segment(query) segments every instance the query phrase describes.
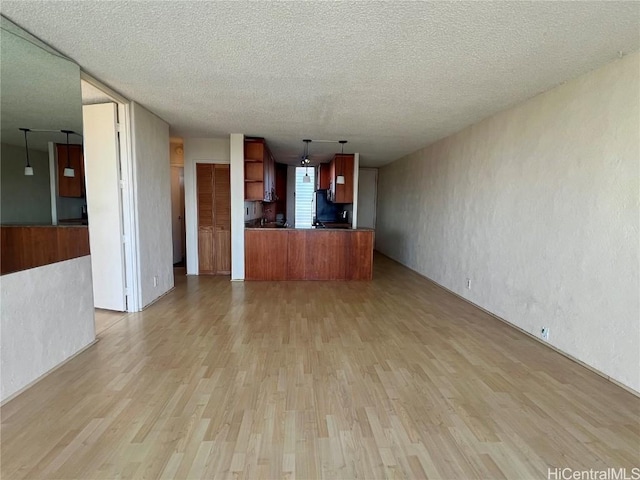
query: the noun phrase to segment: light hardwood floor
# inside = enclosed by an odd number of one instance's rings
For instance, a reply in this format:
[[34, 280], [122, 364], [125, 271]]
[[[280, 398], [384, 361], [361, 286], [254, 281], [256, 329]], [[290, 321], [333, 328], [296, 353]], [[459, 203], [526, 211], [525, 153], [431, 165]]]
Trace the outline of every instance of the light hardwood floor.
[[117, 312], [101, 309], [95, 309], [95, 331], [98, 338], [102, 337], [103, 332], [121, 320], [129, 314], [125, 312]]
[[550, 466], [580, 469], [638, 466], [640, 443], [640, 399], [385, 258], [377, 256], [373, 282], [334, 282], [230, 283], [226, 277], [177, 278], [177, 288], [142, 313], [128, 315], [103, 332], [98, 343], [1, 408], [1, 479], [24, 478], [328, 478], [469, 478], [546, 479]]

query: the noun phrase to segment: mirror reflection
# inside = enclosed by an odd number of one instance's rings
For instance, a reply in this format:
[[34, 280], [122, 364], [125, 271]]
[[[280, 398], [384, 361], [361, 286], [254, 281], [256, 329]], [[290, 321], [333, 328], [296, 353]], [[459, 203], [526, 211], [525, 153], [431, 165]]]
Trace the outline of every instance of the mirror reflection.
[[9, 225], [86, 224], [86, 204], [82, 155], [82, 110], [79, 66], [50, 48], [5, 18], [1, 16], [1, 35], [0, 42], [2, 65], [0, 80], [2, 88], [1, 102], [0, 213], [0, 224]]

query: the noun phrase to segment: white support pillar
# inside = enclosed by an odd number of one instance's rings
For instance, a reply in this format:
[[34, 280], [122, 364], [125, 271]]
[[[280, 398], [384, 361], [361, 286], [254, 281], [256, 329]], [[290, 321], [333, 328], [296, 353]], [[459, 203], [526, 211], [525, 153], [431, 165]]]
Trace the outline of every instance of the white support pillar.
[[244, 280], [245, 276], [244, 253], [244, 134], [230, 134], [230, 172], [231, 194], [231, 280]]
[[359, 172], [359, 153], [354, 153], [354, 169], [353, 180], [354, 184], [353, 189], [353, 195], [352, 218], [352, 228], [355, 229], [357, 228], [358, 202], [358, 194]]

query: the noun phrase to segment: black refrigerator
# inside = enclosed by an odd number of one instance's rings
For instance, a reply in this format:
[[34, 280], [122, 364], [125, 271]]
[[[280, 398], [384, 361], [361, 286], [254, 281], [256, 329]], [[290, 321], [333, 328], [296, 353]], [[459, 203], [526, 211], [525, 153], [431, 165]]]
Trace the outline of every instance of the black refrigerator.
[[314, 223], [325, 222], [340, 222], [343, 205], [341, 204], [335, 204], [327, 200], [327, 189], [320, 189], [315, 191], [315, 210]]

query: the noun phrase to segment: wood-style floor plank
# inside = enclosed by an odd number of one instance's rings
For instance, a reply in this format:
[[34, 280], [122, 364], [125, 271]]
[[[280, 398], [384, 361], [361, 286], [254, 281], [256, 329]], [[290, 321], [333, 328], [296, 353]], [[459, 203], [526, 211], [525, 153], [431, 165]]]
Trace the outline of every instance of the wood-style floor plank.
[[640, 457], [640, 399], [380, 255], [376, 257], [373, 282], [230, 282], [224, 277], [177, 277], [177, 288], [140, 314], [103, 315], [100, 341], [1, 408], [1, 479], [75, 478], [82, 479], [141, 478], [365, 478], [547, 478], [548, 468], [565, 467], [581, 470], [638, 466]]

